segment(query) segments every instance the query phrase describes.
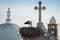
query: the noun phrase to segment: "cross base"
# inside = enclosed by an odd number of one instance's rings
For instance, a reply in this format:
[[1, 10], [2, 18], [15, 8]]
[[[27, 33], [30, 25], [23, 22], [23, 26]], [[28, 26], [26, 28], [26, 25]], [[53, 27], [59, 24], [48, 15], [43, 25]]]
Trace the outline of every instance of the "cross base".
[[37, 23], [37, 28], [43, 31], [44, 33], [48, 31], [46, 29], [42, 22], [39, 23]]

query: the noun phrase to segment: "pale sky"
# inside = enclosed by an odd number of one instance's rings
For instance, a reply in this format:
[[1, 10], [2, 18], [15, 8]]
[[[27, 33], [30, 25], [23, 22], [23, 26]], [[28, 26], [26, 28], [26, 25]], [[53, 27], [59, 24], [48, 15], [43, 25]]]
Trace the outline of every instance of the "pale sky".
[[[34, 7], [37, 6], [38, 6], [38, 1], [40, 0], [0, 0], [0, 24], [5, 23], [7, 13], [6, 13], [8, 8], [12, 9], [11, 10], [11, 18], [12, 22], [20, 26], [20, 27], [25, 26], [24, 23], [25, 21], [30, 20], [33, 22], [33, 26], [35, 27], [37, 22], [38, 22], [38, 10], [34, 10]], [[58, 34], [60, 34], [60, 0], [42, 0], [42, 6], [45, 6], [46, 8], [47, 9], [43, 11], [42, 9], [42, 21], [44, 24], [47, 29], [47, 24], [48, 24], [51, 17], [54, 16], [56, 20], [56, 22], [58, 25]]]

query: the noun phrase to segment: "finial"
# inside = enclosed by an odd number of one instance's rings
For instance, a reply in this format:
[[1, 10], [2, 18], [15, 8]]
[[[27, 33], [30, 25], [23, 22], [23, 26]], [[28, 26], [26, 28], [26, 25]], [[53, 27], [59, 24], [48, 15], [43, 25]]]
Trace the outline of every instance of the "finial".
[[10, 23], [11, 19], [10, 18], [10, 8], [8, 8], [7, 15], [6, 23]]

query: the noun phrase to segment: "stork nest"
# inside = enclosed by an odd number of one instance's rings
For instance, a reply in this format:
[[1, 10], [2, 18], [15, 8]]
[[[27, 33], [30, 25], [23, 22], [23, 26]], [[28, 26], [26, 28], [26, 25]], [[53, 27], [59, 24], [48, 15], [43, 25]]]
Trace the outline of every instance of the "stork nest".
[[30, 38], [40, 36], [41, 35], [41, 31], [39, 29], [32, 27], [24, 27], [20, 28], [19, 32], [22, 36], [22, 37], [26, 38]]

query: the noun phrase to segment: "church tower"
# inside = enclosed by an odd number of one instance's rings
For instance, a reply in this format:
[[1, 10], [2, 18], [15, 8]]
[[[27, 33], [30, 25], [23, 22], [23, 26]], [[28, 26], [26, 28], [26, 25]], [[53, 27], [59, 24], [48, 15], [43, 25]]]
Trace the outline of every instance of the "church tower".
[[57, 37], [57, 27], [58, 29], [57, 25], [59, 24], [56, 24], [56, 21], [54, 17], [52, 16], [49, 22], [48, 26], [48, 30], [53, 36]]

